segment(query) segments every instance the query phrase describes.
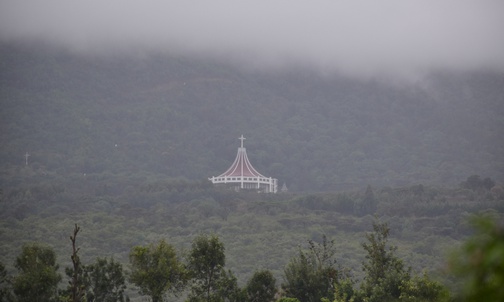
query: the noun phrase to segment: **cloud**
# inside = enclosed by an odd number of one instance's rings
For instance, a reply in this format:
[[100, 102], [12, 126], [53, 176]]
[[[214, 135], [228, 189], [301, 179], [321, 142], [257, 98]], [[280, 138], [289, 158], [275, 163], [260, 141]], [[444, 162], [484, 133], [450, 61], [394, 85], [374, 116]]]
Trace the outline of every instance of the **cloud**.
[[144, 49], [188, 54], [220, 56], [237, 60], [246, 60], [248, 64], [280, 66], [293, 63], [311, 65], [324, 70], [359, 74], [419, 72], [435, 69], [473, 69], [490, 68], [504, 71], [504, 1], [496, 0], [481, 1], [455, 0], [436, 1], [424, 0], [351, 1], [323, 0], [306, 1], [296, 0], [243, 1], [229, 0], [195, 1], [152, 0], [136, 1], [129, 0], [87, 1], [58, 0], [32, 1], [0, 1], [0, 39], [39, 39], [64, 45], [78, 51], [97, 51], [109, 49]]

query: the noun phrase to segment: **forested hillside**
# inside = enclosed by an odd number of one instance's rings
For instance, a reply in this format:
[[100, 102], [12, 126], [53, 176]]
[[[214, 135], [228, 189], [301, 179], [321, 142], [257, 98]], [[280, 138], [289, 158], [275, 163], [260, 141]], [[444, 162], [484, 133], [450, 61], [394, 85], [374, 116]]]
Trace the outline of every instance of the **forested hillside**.
[[[89, 263], [98, 257], [114, 257], [119, 263], [126, 264], [132, 247], [165, 240], [183, 254], [199, 234], [217, 234], [226, 248], [226, 267], [232, 270], [242, 285], [258, 269], [268, 269], [280, 282], [289, 259], [307, 246], [307, 239], [319, 243], [326, 237], [335, 242], [337, 262], [352, 271], [357, 285], [362, 280], [363, 240], [377, 218], [389, 224], [391, 242], [398, 247], [398, 254], [417, 274], [423, 270], [452, 288], [458, 287], [444, 269], [448, 251], [462, 242], [472, 233], [466, 221], [474, 214], [482, 212], [501, 220], [503, 211], [504, 145], [502, 134], [504, 127], [504, 75], [488, 73], [436, 73], [416, 82], [392, 82], [378, 79], [361, 79], [322, 74], [302, 68], [270, 70], [255, 70], [204, 58], [177, 57], [156, 53], [101, 55], [80, 54], [38, 44], [0, 44], [0, 262], [13, 274], [15, 259], [26, 242], [42, 242], [54, 248], [62, 268], [70, 266], [70, 241], [68, 237], [75, 223], [81, 226], [80, 243], [82, 262]], [[263, 174], [277, 178], [289, 188], [289, 193], [275, 194], [238, 193], [215, 187], [205, 178], [223, 173], [235, 157], [241, 133], [247, 138], [245, 145], [253, 165]]]
[[[0, 46], [0, 124], [0, 180], [4, 190], [23, 184], [89, 179], [102, 180], [104, 185], [134, 183], [176, 177], [198, 180], [222, 173], [234, 159], [239, 135], [243, 134], [251, 161], [261, 173], [278, 178], [281, 185], [285, 182], [291, 191], [327, 191], [350, 188], [361, 188], [367, 185], [457, 184], [472, 174], [484, 175], [500, 181], [504, 178], [504, 140], [501, 133], [504, 128], [504, 75], [488, 73], [435, 73], [416, 83], [391, 83], [374, 79], [363, 80], [334, 75], [324, 75], [300, 68], [265, 71], [247, 69], [204, 58], [175, 57], [156, 53], [103, 55], [82, 55], [38, 44], [5, 43]], [[30, 155], [25, 166], [25, 153]]]
[[[186, 255], [191, 247], [191, 243], [199, 234], [214, 234], [219, 237], [225, 248], [226, 268], [232, 271], [241, 287], [258, 270], [269, 270], [280, 284], [285, 282], [284, 271], [291, 258], [309, 247], [308, 240], [321, 245], [325, 236], [334, 243], [334, 259], [338, 265], [349, 270], [357, 288], [363, 279], [361, 265], [365, 255], [362, 245], [374, 222], [379, 219], [390, 226], [390, 245], [398, 247], [397, 256], [403, 259], [405, 267], [411, 267], [414, 274], [428, 273], [430, 277], [441, 282], [456, 293], [459, 283], [447, 269], [448, 257], [472, 232], [468, 219], [475, 214], [485, 214], [501, 222], [504, 211], [504, 191], [498, 185], [489, 190], [487, 183], [493, 185], [492, 180], [470, 177], [458, 189], [438, 188], [419, 185], [399, 188], [374, 188], [370, 186], [363, 190], [335, 193], [299, 194], [267, 194], [241, 193], [217, 189], [207, 182], [189, 182], [181, 180], [124, 184], [125, 190], [102, 181], [82, 180], [77, 188], [65, 183], [37, 185], [21, 185], [16, 189], [5, 190], [0, 205], [0, 263], [5, 265], [10, 275], [16, 275], [13, 265], [23, 246], [34, 241], [54, 248], [60, 268], [71, 267], [70, 256], [72, 252], [69, 236], [75, 223], [81, 227], [78, 243], [80, 257], [83, 264], [91, 264], [98, 258], [111, 257], [130, 271], [128, 256], [134, 246], [145, 246], [164, 240], [174, 247], [180, 255]], [[127, 292], [135, 297], [136, 288], [130, 283]]]

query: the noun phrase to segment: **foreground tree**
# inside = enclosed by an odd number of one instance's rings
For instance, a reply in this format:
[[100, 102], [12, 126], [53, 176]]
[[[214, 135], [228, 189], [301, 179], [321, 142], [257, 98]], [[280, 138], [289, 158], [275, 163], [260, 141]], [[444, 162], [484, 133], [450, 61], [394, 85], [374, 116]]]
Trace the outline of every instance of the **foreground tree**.
[[398, 258], [395, 253], [397, 248], [388, 246], [388, 238], [390, 229], [386, 223], [373, 222], [373, 232], [366, 235], [367, 243], [361, 244], [367, 253], [363, 265], [363, 269], [365, 276], [361, 286], [361, 293], [365, 298], [366, 301], [393, 301], [399, 299], [401, 292], [401, 286], [402, 282], [408, 282], [410, 278], [410, 268], [406, 269], [401, 259]]
[[69, 279], [68, 286], [66, 290], [61, 291], [61, 300], [73, 302], [88, 301], [117, 302], [128, 301], [128, 297], [124, 293], [126, 287], [124, 274], [122, 265], [112, 259], [110, 261], [106, 258], [97, 258], [94, 264], [88, 265], [82, 264], [78, 253], [81, 249], [77, 247], [76, 239], [81, 227], [75, 225], [73, 233], [70, 237], [72, 244], [72, 252], [71, 257], [72, 263], [72, 267], [68, 267], [64, 270]]
[[122, 265], [114, 260], [113, 258], [109, 260], [106, 258], [97, 258], [94, 264], [84, 266], [84, 278], [87, 290], [86, 296], [88, 301], [119, 302], [129, 301], [129, 299], [124, 292], [126, 289], [126, 282], [123, 271]]
[[247, 299], [248, 302], [267, 302], [274, 301], [275, 295], [277, 290], [276, 287], [276, 280], [273, 275], [269, 270], [263, 270], [259, 271], [256, 271], [248, 282], [246, 287]]
[[324, 298], [332, 300], [334, 296], [333, 284], [338, 284], [346, 275], [342, 269], [337, 269], [337, 264], [334, 258], [335, 252], [334, 241], [328, 241], [325, 235], [323, 241], [319, 244], [309, 241], [310, 247], [308, 251], [299, 251], [298, 255], [292, 258], [284, 270], [285, 282], [281, 285], [285, 293], [286, 297], [296, 298], [301, 302], [317, 302]]
[[223, 301], [240, 301], [242, 296], [237, 284], [236, 279], [230, 271], [226, 272], [224, 269], [225, 261], [224, 245], [220, 241], [218, 237], [214, 235], [210, 236], [204, 235], [200, 235], [194, 239], [188, 261], [188, 268], [192, 281], [191, 292], [189, 295], [189, 302], [210, 301], [214, 302]]
[[361, 286], [360, 291], [355, 291], [353, 295], [339, 295], [339, 301], [364, 301], [368, 302], [397, 301], [411, 302], [430, 301], [449, 301], [449, 296], [448, 292], [444, 286], [437, 282], [432, 280], [424, 273], [421, 277], [417, 276], [411, 277], [411, 268], [405, 268], [403, 262], [396, 254], [397, 247], [388, 245], [388, 240], [390, 229], [387, 223], [382, 223], [374, 221], [373, 226], [373, 232], [366, 235], [367, 243], [362, 244], [367, 254], [363, 263], [363, 269], [365, 276]]
[[139, 293], [150, 296], [153, 302], [159, 302], [163, 300], [163, 296], [168, 293], [176, 294], [185, 286], [185, 271], [182, 265], [178, 259], [174, 248], [162, 239], [157, 245], [141, 246], [136, 246], [132, 248], [129, 256], [131, 267], [130, 281], [140, 288]]
[[228, 270], [223, 272], [217, 283], [217, 293], [212, 297], [210, 301], [229, 302], [247, 302], [247, 296], [245, 291], [241, 289], [238, 285], [237, 279], [232, 272], [233, 271]]
[[68, 268], [65, 270], [68, 277], [70, 277], [69, 285], [67, 291], [67, 300], [73, 302], [86, 301], [85, 293], [86, 289], [83, 278], [83, 267], [80, 261], [80, 258], [78, 254], [80, 248], [77, 248], [76, 241], [77, 235], [81, 228], [75, 224], [73, 235], [69, 236], [72, 243], [72, 253], [71, 257], [72, 263], [72, 268]]
[[400, 302], [415, 302], [434, 301], [439, 302], [446, 301], [450, 301], [450, 297], [449, 292], [446, 288], [439, 283], [432, 280], [425, 273], [421, 276], [416, 276], [412, 277], [409, 281], [405, 281], [401, 286]]
[[35, 244], [27, 244], [22, 247], [22, 253], [16, 258], [15, 266], [20, 273], [13, 279], [13, 290], [18, 302], [45, 302], [57, 300], [57, 287], [62, 277], [57, 273], [58, 267], [56, 263], [56, 255], [52, 248], [33, 243]]
[[467, 240], [459, 253], [455, 255], [451, 262], [452, 271], [463, 281], [462, 301], [504, 301], [504, 226], [495, 222], [495, 220], [489, 217], [474, 217], [472, 223], [476, 230], [476, 234]]

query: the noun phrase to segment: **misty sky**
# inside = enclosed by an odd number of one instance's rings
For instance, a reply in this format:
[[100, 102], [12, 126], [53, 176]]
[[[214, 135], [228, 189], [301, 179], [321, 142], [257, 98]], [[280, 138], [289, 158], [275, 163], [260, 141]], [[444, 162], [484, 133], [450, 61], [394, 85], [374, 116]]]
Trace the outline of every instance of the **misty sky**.
[[143, 50], [215, 56], [245, 61], [249, 64], [260, 66], [280, 66], [293, 63], [314, 66], [325, 71], [336, 71], [358, 74], [425, 72], [433, 68], [470, 70], [488, 68], [504, 71], [504, 1], [500, 0], [441, 0], [327, 1], [313, 0], [309, 1], [283, 0], [254, 1], [226, 0], [198, 1], [144, 0], [140, 1], [118, 0], [97, 1], [47, 0], [42, 1], [18, 0], [8, 1], [0, 0], [0, 41], [37, 39], [61, 44], [77, 51]]

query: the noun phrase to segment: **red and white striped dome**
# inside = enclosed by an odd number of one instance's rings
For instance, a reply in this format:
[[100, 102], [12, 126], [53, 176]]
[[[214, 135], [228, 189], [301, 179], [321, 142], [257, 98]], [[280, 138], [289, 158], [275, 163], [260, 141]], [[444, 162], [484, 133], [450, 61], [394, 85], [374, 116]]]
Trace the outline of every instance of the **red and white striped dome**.
[[246, 152], [246, 148], [243, 147], [243, 140], [245, 140], [243, 135], [239, 138], [241, 141], [241, 146], [238, 150], [238, 152], [235, 160], [228, 170], [217, 177], [234, 176], [261, 177], [266, 178], [257, 171], [252, 165], [249, 160]]
[[257, 189], [262, 192], [275, 193], [277, 192], [277, 179], [269, 177], [269, 178], [261, 174], [253, 167], [248, 158], [246, 150], [243, 146], [243, 142], [245, 139], [243, 135], [239, 138], [241, 141], [241, 145], [238, 149], [237, 155], [232, 165], [223, 173], [216, 177], [209, 178], [210, 181], [215, 184], [236, 184], [235, 188], [240, 189]]

